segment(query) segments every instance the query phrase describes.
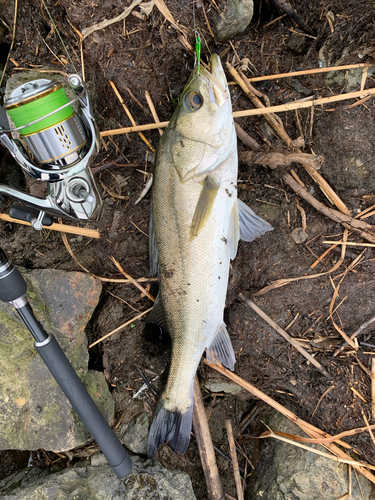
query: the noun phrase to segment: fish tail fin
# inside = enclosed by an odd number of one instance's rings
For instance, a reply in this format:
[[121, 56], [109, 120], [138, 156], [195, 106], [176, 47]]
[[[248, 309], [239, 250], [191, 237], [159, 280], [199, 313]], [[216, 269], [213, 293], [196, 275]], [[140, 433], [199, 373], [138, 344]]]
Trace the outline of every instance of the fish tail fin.
[[173, 411], [167, 410], [164, 405], [164, 399], [160, 398], [155, 409], [152, 423], [150, 429], [148, 439], [148, 457], [152, 458], [160, 445], [166, 442], [172, 450], [182, 455], [184, 455], [189, 445], [192, 425], [193, 408], [193, 404], [183, 413], [177, 410]]

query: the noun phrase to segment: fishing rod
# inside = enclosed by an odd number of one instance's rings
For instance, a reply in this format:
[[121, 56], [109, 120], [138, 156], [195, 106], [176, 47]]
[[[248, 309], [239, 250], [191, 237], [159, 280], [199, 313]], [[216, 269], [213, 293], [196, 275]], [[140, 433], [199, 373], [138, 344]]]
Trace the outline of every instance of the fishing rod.
[[53, 335], [47, 333], [36, 318], [26, 296], [27, 288], [26, 282], [17, 268], [10, 263], [4, 251], [0, 247], [0, 301], [11, 304], [14, 308], [25, 326], [31, 333], [35, 341], [34, 346], [86, 428], [93, 436], [113, 470], [119, 478], [127, 476], [132, 470], [131, 461], [125, 449], [86, 390], [60, 346]]

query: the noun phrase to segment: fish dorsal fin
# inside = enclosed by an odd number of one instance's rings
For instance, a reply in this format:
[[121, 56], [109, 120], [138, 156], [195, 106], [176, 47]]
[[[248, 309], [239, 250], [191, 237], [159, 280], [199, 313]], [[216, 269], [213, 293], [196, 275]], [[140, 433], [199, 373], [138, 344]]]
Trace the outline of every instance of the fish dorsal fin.
[[250, 242], [259, 237], [263, 235], [265, 232], [273, 230], [273, 227], [267, 222], [258, 216], [244, 203], [238, 198], [239, 225], [240, 229], [240, 239], [245, 241]]
[[235, 362], [235, 356], [229, 335], [227, 331], [225, 323], [221, 323], [210, 346], [207, 348], [206, 357], [207, 361], [212, 364], [221, 364], [233, 371]]
[[239, 218], [238, 209], [238, 204], [236, 200], [232, 207], [228, 232], [227, 241], [230, 259], [233, 260], [235, 257], [237, 252], [238, 242], [240, 238]]
[[159, 294], [158, 292], [154, 305], [150, 314], [146, 322], [150, 324], [154, 324], [167, 331], [166, 325], [165, 314], [163, 306], [159, 298]]
[[190, 230], [190, 241], [199, 234], [202, 229], [206, 223], [212, 211], [213, 207], [220, 184], [212, 175], [208, 175], [198, 201], [193, 218], [192, 223]]
[[155, 228], [154, 223], [153, 210], [152, 201], [151, 203], [150, 211], [149, 230], [149, 250], [150, 270], [150, 274], [153, 276], [159, 274], [159, 258], [156, 240]]

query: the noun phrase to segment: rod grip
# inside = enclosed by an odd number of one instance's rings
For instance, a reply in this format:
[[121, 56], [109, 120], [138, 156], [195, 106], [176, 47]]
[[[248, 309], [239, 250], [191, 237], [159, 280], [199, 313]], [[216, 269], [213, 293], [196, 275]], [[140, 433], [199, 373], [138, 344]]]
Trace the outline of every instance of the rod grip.
[[51, 334], [46, 342], [35, 342], [35, 347], [41, 357], [71, 404], [84, 425], [92, 435], [96, 441], [111, 467], [119, 478], [124, 477], [130, 473], [132, 469], [131, 461], [123, 446], [99, 410], [83, 385], [60, 346], [54, 337]]

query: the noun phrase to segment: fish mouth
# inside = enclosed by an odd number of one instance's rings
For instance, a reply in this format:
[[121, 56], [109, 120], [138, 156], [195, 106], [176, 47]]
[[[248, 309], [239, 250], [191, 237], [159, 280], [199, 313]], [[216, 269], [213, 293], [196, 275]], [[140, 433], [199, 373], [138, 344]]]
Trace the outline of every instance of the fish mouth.
[[217, 54], [212, 54], [210, 60], [209, 68], [208, 70], [211, 82], [213, 85], [213, 89], [216, 103], [221, 107], [228, 99], [229, 95], [229, 91], [226, 78], [222, 64], [220, 58]]

